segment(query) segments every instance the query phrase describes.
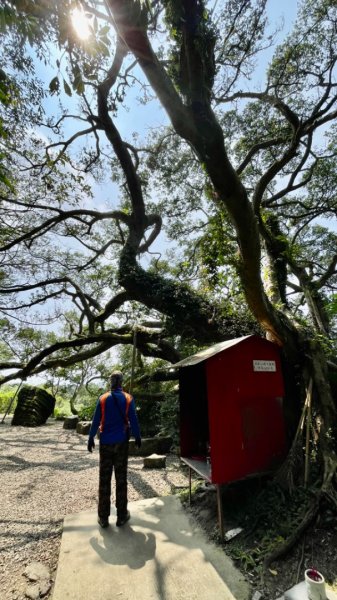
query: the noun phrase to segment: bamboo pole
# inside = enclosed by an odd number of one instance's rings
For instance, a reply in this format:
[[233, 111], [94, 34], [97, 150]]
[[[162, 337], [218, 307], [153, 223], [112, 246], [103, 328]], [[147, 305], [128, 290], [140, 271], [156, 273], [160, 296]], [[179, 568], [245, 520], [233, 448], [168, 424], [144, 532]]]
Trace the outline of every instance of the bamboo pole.
[[10, 401], [10, 402], [2, 419], [1, 424], [3, 424], [8, 413], [17, 394], [23, 383], [23, 381], [22, 379], [20, 383], [18, 386], [14, 395]]
[[133, 388], [134, 377], [135, 365], [137, 346], [136, 344], [137, 340], [137, 331], [136, 326], [134, 326], [133, 335], [133, 349], [132, 358], [131, 373], [130, 382], [129, 393], [132, 394]]
[[304, 481], [304, 486], [306, 487], [308, 486], [309, 472], [309, 452], [310, 438], [311, 416], [312, 390], [313, 384], [312, 378], [310, 378], [307, 393], [307, 403], [306, 426], [306, 435], [305, 454], [305, 458]]

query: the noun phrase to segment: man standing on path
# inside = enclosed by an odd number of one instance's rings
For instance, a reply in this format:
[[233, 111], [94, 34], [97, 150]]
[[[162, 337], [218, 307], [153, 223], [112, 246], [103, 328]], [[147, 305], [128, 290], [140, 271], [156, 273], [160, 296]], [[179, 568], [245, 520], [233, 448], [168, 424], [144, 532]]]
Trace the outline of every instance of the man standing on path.
[[131, 431], [135, 439], [136, 447], [141, 448], [141, 437], [133, 397], [122, 390], [123, 375], [119, 370], [111, 373], [110, 382], [111, 392], [104, 393], [98, 400], [89, 434], [88, 444], [87, 448], [90, 453], [95, 446], [94, 438], [99, 428], [100, 431], [100, 446], [99, 483], [98, 522], [102, 528], [108, 527], [109, 523], [112, 473], [115, 469], [116, 491], [116, 502], [117, 518], [116, 525], [119, 527], [125, 524], [130, 518], [130, 513], [127, 509], [127, 472], [129, 439]]

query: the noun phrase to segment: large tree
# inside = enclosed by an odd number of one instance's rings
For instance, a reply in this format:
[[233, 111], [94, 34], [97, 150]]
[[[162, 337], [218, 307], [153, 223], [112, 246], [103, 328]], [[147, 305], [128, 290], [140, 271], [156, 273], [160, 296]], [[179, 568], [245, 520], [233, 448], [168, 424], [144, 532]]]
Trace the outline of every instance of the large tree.
[[[60, 98], [60, 111], [63, 107], [62, 93], [72, 107], [48, 119], [40, 115], [35, 124], [49, 128], [50, 139], [44, 151], [38, 134], [34, 144], [19, 137], [11, 155], [17, 173], [15, 189], [4, 182], [2, 200], [7, 215], [2, 240], [4, 282], [1, 291], [5, 299], [6, 327], [11, 328], [10, 310], [25, 310], [51, 300], [69, 298], [76, 308], [67, 318], [69, 334], [23, 360], [2, 381], [75, 362], [99, 354], [117, 343], [130, 343], [135, 338], [127, 314], [145, 307], [148, 319], [159, 316], [159, 327], [137, 326], [137, 344], [141, 352], [176, 362], [178, 337], [205, 344], [259, 329], [282, 349], [294, 386], [287, 392], [296, 408], [301, 405], [311, 377], [321, 422], [320, 440], [324, 466], [321, 495], [336, 505], [336, 404], [329, 382], [329, 369], [336, 369], [335, 314], [331, 309], [336, 293], [336, 232], [330, 221], [337, 215], [335, 134], [337, 110], [336, 47], [337, 6], [333, 0], [303, 0], [294, 29], [274, 51], [261, 84], [252, 76], [262, 53], [274, 43], [266, 18], [267, 0], [228, 0], [208, 6], [201, 0], [143, 2], [139, 0], [59, 1], [53, 9], [42, 1], [8, 2], [12, 41], [21, 37], [23, 47], [28, 34], [22, 24], [28, 14], [44, 27], [45, 39], [30, 34], [39, 54], [45, 42], [58, 44], [61, 50], [48, 90]], [[151, 133], [150, 140], [124, 139], [117, 127], [130, 92], [134, 101], [136, 88], [142, 102], [156, 102], [164, 109], [170, 124]], [[102, 177], [108, 170], [119, 189], [120, 201], [100, 211], [87, 188], [88, 177]], [[179, 265], [148, 258], [163, 227], [181, 253]], [[69, 16], [75, 5], [90, 17], [91, 39], [77, 43]], [[245, 300], [248, 313], [233, 310], [234, 299]], [[55, 238], [66, 239], [64, 247], [55, 249]], [[82, 139], [80, 155], [70, 149]], [[6, 81], [15, 75], [3, 64]], [[79, 108], [73, 104], [74, 93], [81, 99]], [[19, 100], [8, 109], [18, 111]], [[70, 236], [79, 246], [66, 243]]]

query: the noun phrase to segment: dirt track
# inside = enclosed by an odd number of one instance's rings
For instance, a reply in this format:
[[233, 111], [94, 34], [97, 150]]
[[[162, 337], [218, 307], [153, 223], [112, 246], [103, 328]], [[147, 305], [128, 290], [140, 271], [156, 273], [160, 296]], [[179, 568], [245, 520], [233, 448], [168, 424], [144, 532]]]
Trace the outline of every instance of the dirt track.
[[[86, 437], [69, 430], [64, 430], [60, 422], [51, 421], [45, 426], [35, 429], [10, 426], [10, 419], [6, 419], [6, 423], [0, 426], [0, 486], [1, 492], [0, 515], [1, 526], [0, 535], [0, 600], [24, 600], [26, 597], [24, 593], [27, 583], [23, 573], [27, 565], [34, 561], [40, 561], [48, 567], [53, 578], [57, 565], [63, 518], [68, 514], [96, 508], [98, 476], [98, 451], [97, 447], [92, 455], [86, 451]], [[187, 476], [181, 472], [179, 458], [168, 456], [166, 470], [143, 470], [143, 458], [133, 457], [129, 458], [129, 501], [170, 494], [173, 486], [187, 485]], [[45, 598], [51, 598], [51, 591]]]

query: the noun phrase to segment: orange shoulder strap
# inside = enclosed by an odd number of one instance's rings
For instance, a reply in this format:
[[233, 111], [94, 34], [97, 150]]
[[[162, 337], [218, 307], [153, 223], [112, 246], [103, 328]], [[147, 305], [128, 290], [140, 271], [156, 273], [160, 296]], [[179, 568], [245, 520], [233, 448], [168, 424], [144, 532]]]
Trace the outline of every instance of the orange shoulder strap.
[[[101, 434], [104, 429], [105, 419], [105, 412], [106, 400], [109, 396], [111, 392], [107, 392], [101, 396], [100, 397], [101, 419], [99, 429], [99, 430]], [[124, 391], [122, 392], [125, 398], [126, 402], [125, 423], [126, 427], [127, 426], [128, 418], [129, 407], [132, 401], [132, 396]]]
[[124, 391], [123, 392], [124, 397], [125, 395], [126, 403], [126, 411], [125, 416], [127, 420], [128, 417], [129, 407], [132, 401], [132, 396]]
[[105, 418], [105, 412], [106, 400], [107, 398], [110, 394], [110, 392], [107, 392], [101, 396], [100, 397], [101, 418], [99, 429], [99, 430], [101, 434], [104, 428]]

